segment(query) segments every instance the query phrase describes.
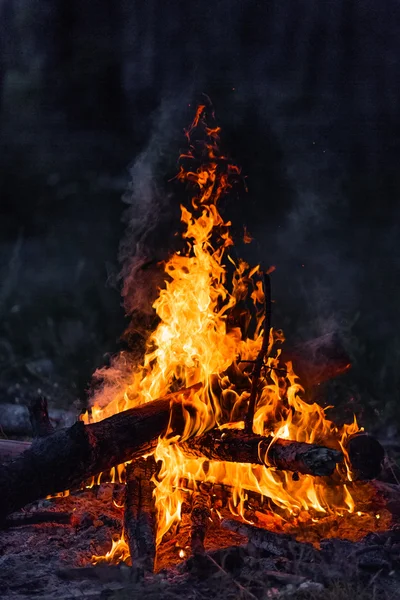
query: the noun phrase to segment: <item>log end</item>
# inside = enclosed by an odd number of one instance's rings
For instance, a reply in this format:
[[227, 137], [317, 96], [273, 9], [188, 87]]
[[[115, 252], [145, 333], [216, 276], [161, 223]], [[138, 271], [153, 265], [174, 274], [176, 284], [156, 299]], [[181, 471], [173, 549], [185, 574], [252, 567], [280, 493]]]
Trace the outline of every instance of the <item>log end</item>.
[[332, 475], [338, 463], [342, 462], [343, 456], [341, 452], [330, 448], [315, 446], [308, 448], [308, 450], [302, 454], [302, 459], [304, 463], [309, 469], [312, 474], [316, 476], [327, 476]]

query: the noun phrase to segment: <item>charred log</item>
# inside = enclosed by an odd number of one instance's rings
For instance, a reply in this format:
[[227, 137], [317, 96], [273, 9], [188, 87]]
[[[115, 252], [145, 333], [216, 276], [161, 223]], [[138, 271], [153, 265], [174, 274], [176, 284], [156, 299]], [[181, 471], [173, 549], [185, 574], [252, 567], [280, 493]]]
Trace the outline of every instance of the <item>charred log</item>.
[[[0, 466], [0, 519], [31, 502], [39, 498], [69, 489], [80, 488], [81, 482], [89, 477], [150, 452], [156, 447], [159, 436], [165, 433], [171, 418], [178, 431], [182, 432], [184, 423], [182, 412], [182, 404], [172, 402], [174, 394], [167, 397], [120, 413], [102, 421], [88, 425], [78, 422], [70, 428], [56, 431], [49, 436], [36, 439], [28, 450], [11, 462]], [[184, 392], [175, 395], [183, 396]], [[171, 417], [171, 404], [173, 409]]]
[[151, 478], [156, 474], [157, 468], [153, 455], [146, 458], [142, 457], [131, 462], [126, 469], [126, 492], [124, 522], [124, 528], [130, 551], [132, 562], [132, 566], [137, 574], [152, 573], [154, 569], [154, 564], [156, 552], [156, 512], [153, 493], [155, 486]]
[[189, 441], [182, 444], [184, 452], [189, 456], [198, 457], [205, 457], [211, 460], [257, 464], [303, 474], [310, 474], [316, 476], [332, 475], [337, 463], [342, 462], [343, 456], [340, 451], [324, 447], [306, 443], [260, 436], [246, 433], [242, 430], [229, 430], [225, 432], [213, 430], [201, 436], [193, 438]]

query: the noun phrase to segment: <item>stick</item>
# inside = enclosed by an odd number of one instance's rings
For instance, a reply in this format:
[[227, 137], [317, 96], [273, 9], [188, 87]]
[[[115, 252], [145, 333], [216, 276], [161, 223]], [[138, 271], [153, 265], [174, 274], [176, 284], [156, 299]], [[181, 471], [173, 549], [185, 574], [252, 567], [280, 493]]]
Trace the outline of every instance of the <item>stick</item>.
[[264, 331], [263, 336], [262, 345], [255, 362], [252, 374], [252, 381], [247, 414], [245, 420], [245, 429], [246, 433], [251, 433], [253, 430], [253, 422], [256, 404], [260, 376], [264, 361], [268, 353], [269, 340], [271, 325], [271, 291], [270, 278], [268, 274], [264, 272], [264, 286], [265, 310]]

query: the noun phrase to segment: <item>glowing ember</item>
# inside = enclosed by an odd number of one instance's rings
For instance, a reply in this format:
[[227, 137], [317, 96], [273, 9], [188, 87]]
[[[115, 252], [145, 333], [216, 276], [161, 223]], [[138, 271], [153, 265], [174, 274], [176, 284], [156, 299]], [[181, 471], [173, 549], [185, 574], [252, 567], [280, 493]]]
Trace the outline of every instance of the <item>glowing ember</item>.
[[[247, 405], [251, 383], [251, 366], [261, 347], [263, 331], [263, 294], [259, 266], [251, 267], [243, 261], [233, 261], [228, 249], [233, 245], [229, 222], [225, 222], [218, 209], [218, 202], [240, 176], [240, 169], [220, 153], [219, 146], [219, 128], [206, 125], [206, 106], [200, 106], [186, 134], [190, 149], [182, 156], [178, 179], [186, 184], [191, 197], [190, 206], [180, 206], [185, 249], [172, 255], [165, 265], [165, 284], [153, 306], [159, 318], [159, 324], [149, 337], [143, 362], [125, 378], [125, 356], [117, 358], [110, 370], [103, 371], [104, 387], [94, 398], [91, 420], [98, 421], [115, 413], [164, 396], [171, 391], [200, 384], [190, 395], [194, 410], [187, 417], [185, 436], [198, 435], [213, 427], [243, 428], [243, 408]], [[157, 544], [175, 521], [180, 521], [183, 498], [182, 480], [227, 484], [232, 490], [231, 511], [243, 516], [246, 493], [252, 491], [270, 499], [277, 512], [276, 521], [289, 522], [304, 519], [307, 514], [309, 524], [329, 515], [341, 515], [355, 512], [349, 464], [344, 445], [348, 437], [359, 430], [356, 420], [340, 429], [326, 418], [324, 409], [316, 404], [309, 404], [302, 398], [303, 390], [290, 363], [282, 366], [279, 346], [284, 341], [283, 332], [271, 329], [269, 343], [273, 350], [263, 374], [254, 419], [254, 433], [319, 444], [343, 450], [346, 459], [347, 477], [337, 470], [333, 477], [325, 479], [304, 475], [297, 480], [292, 474], [249, 464], [226, 463], [187, 458], [171, 439], [160, 439], [154, 456], [162, 465], [156, 481], [155, 497], [158, 514]], [[128, 551], [123, 536], [107, 555], [106, 560], [124, 559]], [[244, 307], [247, 330], [234, 323], [234, 309]], [[121, 480], [121, 468], [114, 471], [114, 478]], [[245, 231], [245, 243], [252, 240]]]

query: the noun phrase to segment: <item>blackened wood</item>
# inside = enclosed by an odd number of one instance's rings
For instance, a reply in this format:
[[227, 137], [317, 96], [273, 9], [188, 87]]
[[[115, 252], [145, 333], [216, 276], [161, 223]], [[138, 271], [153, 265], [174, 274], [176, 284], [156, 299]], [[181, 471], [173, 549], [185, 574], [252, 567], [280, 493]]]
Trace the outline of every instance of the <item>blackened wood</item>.
[[42, 396], [38, 396], [40, 397], [34, 398], [29, 407], [29, 414], [32, 430], [34, 437], [44, 437], [54, 432], [54, 428], [50, 421], [48, 411], [47, 400]]
[[353, 480], [370, 480], [375, 478], [380, 474], [385, 456], [385, 451], [379, 442], [373, 437], [364, 433], [353, 435], [349, 440], [346, 445], [350, 461]]
[[259, 388], [259, 382], [263, 365], [268, 353], [269, 341], [271, 325], [271, 288], [269, 275], [265, 273], [264, 278], [265, 315], [264, 324], [264, 330], [262, 344], [261, 348], [257, 356], [252, 373], [252, 381], [247, 413], [245, 419], [245, 430], [249, 435], [253, 430], [253, 422]]
[[212, 460], [257, 464], [289, 471], [317, 476], [324, 476], [332, 474], [337, 464], [343, 460], [342, 452], [333, 449], [306, 443], [260, 436], [253, 434], [248, 434], [242, 430], [229, 430], [225, 432], [213, 430], [201, 436], [193, 438], [181, 445], [186, 455], [198, 457], [202, 456]]
[[0, 466], [0, 521], [12, 512], [39, 498], [69, 489], [79, 488], [83, 480], [122, 463], [149, 453], [155, 449], [159, 436], [165, 433], [169, 425], [172, 405], [172, 419], [177, 432], [182, 433], [184, 426], [181, 401], [173, 402], [174, 396], [183, 396], [185, 392], [179, 392], [162, 399], [122, 412], [100, 422], [86, 425], [79, 421], [69, 429], [58, 430], [46, 437], [36, 439], [28, 450], [11, 462]]
[[193, 492], [192, 497], [191, 520], [190, 538], [192, 554], [195, 555], [201, 555], [205, 554], [204, 543], [208, 525], [210, 521], [211, 513], [211, 502], [209, 494], [204, 490], [199, 489]]
[[134, 460], [126, 466], [126, 488], [124, 522], [124, 529], [130, 550], [132, 565], [136, 573], [153, 573], [156, 551], [156, 511], [153, 492], [156, 486], [152, 480], [157, 471], [157, 466], [153, 455], [146, 458], [142, 457]]

